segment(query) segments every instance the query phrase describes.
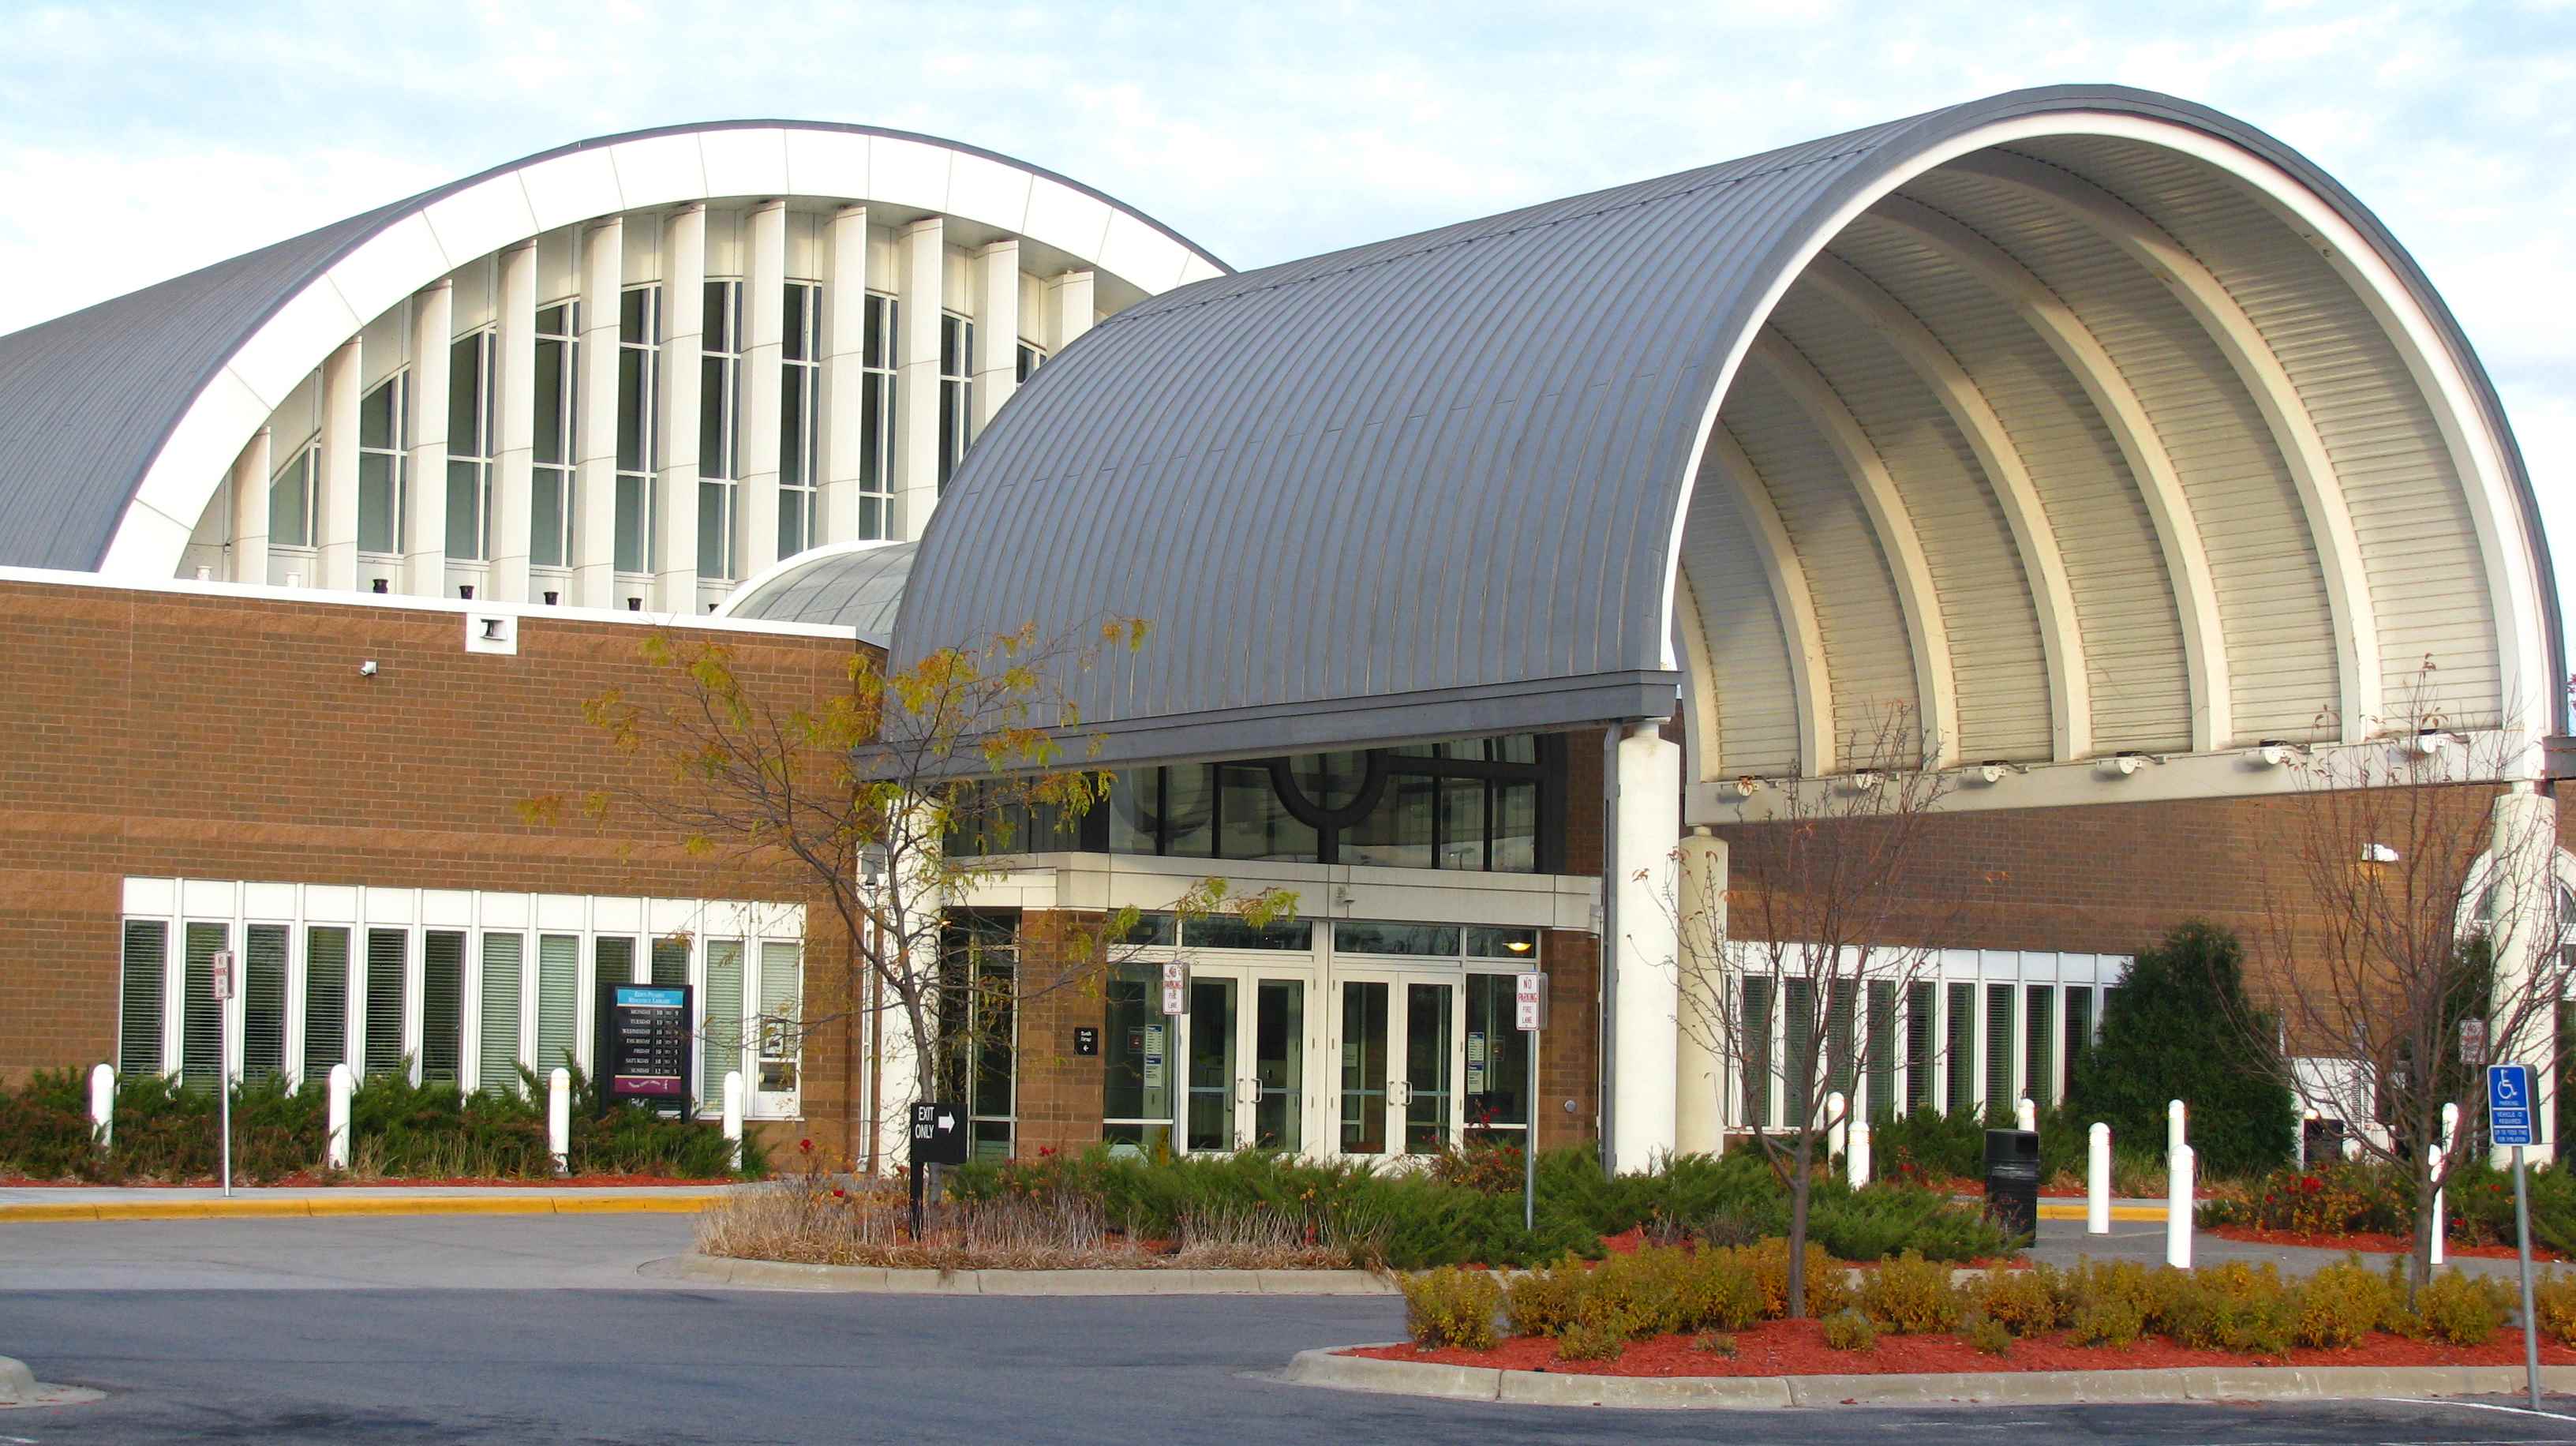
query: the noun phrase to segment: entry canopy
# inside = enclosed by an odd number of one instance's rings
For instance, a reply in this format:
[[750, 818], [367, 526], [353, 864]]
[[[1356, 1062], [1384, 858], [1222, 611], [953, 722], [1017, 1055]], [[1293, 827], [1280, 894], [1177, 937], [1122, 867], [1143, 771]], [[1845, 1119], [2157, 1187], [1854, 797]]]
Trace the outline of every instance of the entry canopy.
[[2133, 89], [2069, 87], [2017, 92], [1711, 167], [1177, 289], [1118, 314], [1036, 373], [965, 459], [916, 556], [895, 637], [896, 662], [1028, 625], [1061, 636], [1105, 615], [1148, 619], [1154, 639], [1070, 682], [1110, 761], [1310, 751], [1419, 737], [1670, 715], [1679, 689], [1693, 781], [1840, 772], [1891, 704], [1915, 710], [1943, 764], [2222, 752], [2262, 740], [2359, 741], [2386, 731], [2428, 661], [2449, 727], [2554, 732], [2563, 653], [2533, 491], [2490, 383], [2448, 311], [2398, 243], [2331, 178], [2266, 134], [2198, 105]]

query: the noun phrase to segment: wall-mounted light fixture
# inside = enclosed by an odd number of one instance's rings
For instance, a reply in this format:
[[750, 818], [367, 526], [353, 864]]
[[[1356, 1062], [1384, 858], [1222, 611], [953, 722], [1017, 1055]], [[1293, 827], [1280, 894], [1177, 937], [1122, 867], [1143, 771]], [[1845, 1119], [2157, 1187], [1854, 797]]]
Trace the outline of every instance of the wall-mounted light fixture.
[[2124, 749], [2103, 760], [2100, 767], [2106, 775], [2125, 778], [2134, 775], [2142, 765], [2149, 763], [2161, 765], [2167, 761], [2165, 757], [2132, 749]]
[[1738, 776], [1733, 783], [1734, 790], [1740, 798], [1749, 798], [1762, 789], [1764, 781], [1750, 774]]
[[1854, 792], [1868, 792], [1877, 789], [1883, 781], [1883, 773], [1874, 769], [1859, 769], [1850, 774], [1850, 786]]
[[2026, 774], [2030, 771], [2027, 766], [2003, 759], [1987, 759], [1978, 764], [1977, 775], [1985, 784], [1997, 784], [2005, 774]]
[[2259, 740], [2256, 747], [2247, 751], [2246, 758], [2261, 767], [2280, 767], [2294, 756], [2308, 756], [2312, 751], [2309, 746], [2285, 740], [2268, 738]]
[[2371, 842], [2363, 845], [2360, 851], [2360, 861], [2366, 864], [2382, 864], [2398, 862], [2400, 855], [2393, 847], [2381, 843]]

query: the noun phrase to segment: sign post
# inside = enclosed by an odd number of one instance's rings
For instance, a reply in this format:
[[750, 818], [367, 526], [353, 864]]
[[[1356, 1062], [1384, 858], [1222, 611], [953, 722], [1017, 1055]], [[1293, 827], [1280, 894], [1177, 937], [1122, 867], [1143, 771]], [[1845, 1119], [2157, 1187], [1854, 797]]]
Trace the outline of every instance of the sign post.
[[948, 1103], [916, 1101], [910, 1111], [910, 1204], [913, 1242], [920, 1244], [924, 1228], [925, 1176], [930, 1165], [963, 1165], [968, 1156], [968, 1137], [960, 1111]]
[[[230, 1084], [229, 1009], [218, 1008], [218, 1072], [216, 1086], [218, 1092], [222, 1196], [229, 1198], [231, 1194], [229, 1104]], [[213, 954], [210, 970], [212, 997], [221, 1007], [234, 997], [234, 954], [226, 949]]]
[[2529, 1067], [2519, 1063], [2488, 1065], [2487, 1076], [2491, 1146], [2512, 1148], [2519, 1267], [2529, 1406], [2534, 1411], [2541, 1409], [2525, 1162], [2525, 1148], [2535, 1142]]
[[1515, 1025], [1527, 1036], [1527, 1075], [1523, 1091], [1525, 1105], [1524, 1162], [1524, 1228], [1534, 1231], [1535, 1174], [1539, 1088], [1539, 1036], [1547, 1017], [1547, 975], [1541, 971], [1516, 975]]

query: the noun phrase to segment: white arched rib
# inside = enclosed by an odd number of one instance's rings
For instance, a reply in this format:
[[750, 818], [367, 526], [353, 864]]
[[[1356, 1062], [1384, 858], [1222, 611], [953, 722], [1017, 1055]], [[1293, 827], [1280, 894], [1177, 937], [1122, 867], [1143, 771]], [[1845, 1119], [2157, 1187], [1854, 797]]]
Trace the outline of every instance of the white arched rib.
[[1904, 229], [1954, 265], [1986, 282], [2034, 328], [2075, 378], [2119, 446], [2157, 530], [2179, 616], [2192, 698], [2192, 749], [2206, 752], [2230, 741], [2233, 725], [2231, 685], [2221, 621], [2205, 547], [2174, 464], [2137, 394], [2096, 337], [2060, 297], [1999, 246], [1945, 214], [1900, 195], [1888, 195], [1871, 213]]
[[1719, 776], [1725, 764], [1723, 720], [1724, 698], [1717, 669], [1708, 644], [1704, 614], [1697, 602], [1695, 591], [1686, 575], [1678, 585], [1681, 605], [1673, 624], [1679, 636], [1680, 654], [1685, 663], [1681, 700], [1685, 716], [1684, 759], [1687, 782], [1703, 782]]
[[2366, 739], [2382, 711], [2382, 670], [2375, 619], [2357, 533], [2329, 453], [2306, 406], [2277, 354], [2241, 306], [2210, 270], [2147, 217], [2110, 192], [2059, 168], [1995, 149], [1963, 158], [1951, 167], [2033, 193], [2078, 219], [2161, 281], [2219, 347], [2259, 407], [2294, 480], [2320, 566], [2338, 649], [2341, 734], [2346, 743]]
[[1768, 368], [1834, 451], [1864, 505], [1894, 579], [1911, 642], [1920, 724], [1934, 742], [1932, 763], [1943, 767], [1956, 762], [1960, 748], [1954, 666], [1939, 596], [1911, 516], [1880, 454], [1829, 381], [1793, 346], [1768, 329], [1757, 340], [1752, 354]]
[[1844, 260], [1826, 251], [1811, 263], [1804, 278], [1881, 335], [1939, 400], [1977, 457], [2011, 530], [2037, 614], [2050, 679], [2053, 753], [2060, 762], [2083, 757], [2092, 752], [2090, 678], [2080, 624], [2055, 532], [2019, 450], [1984, 395], [1953, 356], [1916, 315]]
[[1730, 432], [1721, 424], [1711, 431], [1707, 450], [1735, 485], [1738, 507], [1761, 559], [1781, 626], [1793, 682], [1801, 773], [1818, 777], [1832, 768], [1834, 735], [1830, 670], [1811, 590], [1799, 558], [1761, 474]]

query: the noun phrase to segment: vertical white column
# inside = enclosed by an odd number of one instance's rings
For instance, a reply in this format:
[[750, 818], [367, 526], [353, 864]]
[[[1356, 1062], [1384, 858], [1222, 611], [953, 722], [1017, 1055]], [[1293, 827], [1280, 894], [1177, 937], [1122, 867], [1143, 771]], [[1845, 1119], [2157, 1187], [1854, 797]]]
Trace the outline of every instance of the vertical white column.
[[977, 353], [974, 369], [974, 423], [978, 432], [1009, 398], [1016, 386], [1016, 356], [1020, 333], [1018, 240], [996, 241], [979, 250], [976, 257], [981, 296], [976, 318]]
[[327, 359], [322, 367], [320, 447], [320, 474], [316, 488], [314, 530], [318, 546], [316, 584], [326, 589], [354, 591], [357, 584], [357, 539], [359, 480], [359, 436], [363, 356], [361, 339], [352, 337]]
[[1066, 272], [1048, 284], [1055, 311], [1054, 347], [1059, 352], [1092, 327], [1095, 310], [1094, 273], [1088, 270]]
[[847, 206], [834, 213], [828, 236], [828, 282], [825, 294], [825, 358], [823, 366], [822, 490], [819, 501], [821, 541], [838, 543], [858, 540], [867, 435], [863, 368], [864, 360], [868, 249], [867, 211], [864, 206]]
[[613, 217], [592, 227], [582, 236], [580, 348], [577, 377], [577, 436], [572, 604], [594, 608], [618, 607], [614, 567], [619, 354], [623, 252], [622, 220]]
[[1678, 917], [1679, 1005], [1676, 1082], [1676, 1150], [1680, 1153], [1720, 1154], [1724, 1141], [1723, 1101], [1726, 1077], [1722, 1047], [1723, 947], [1727, 929], [1728, 845], [1701, 826], [1681, 841], [1675, 913]]
[[655, 607], [673, 614], [697, 613], [697, 578], [701, 383], [703, 354], [706, 217], [704, 206], [692, 204], [675, 213], [668, 221], [664, 251], [664, 342], [662, 354], [660, 435], [663, 449], [659, 501]]
[[1616, 937], [1604, 951], [1616, 960], [1615, 989], [1609, 1005], [1615, 1020], [1615, 1057], [1610, 1061], [1613, 1093], [1612, 1162], [1620, 1172], [1643, 1171], [1676, 1146], [1677, 1019], [1679, 1014], [1678, 937], [1672, 910], [1680, 823], [1681, 749], [1661, 735], [1659, 722], [1630, 724], [1616, 746], [1616, 830], [1610, 840], [1609, 875], [1616, 889]]
[[498, 431], [490, 525], [492, 550], [487, 578], [488, 596], [496, 600], [525, 601], [530, 597], [529, 555], [531, 542], [534, 405], [536, 252], [533, 242], [504, 252], [500, 260], [497, 344]]
[[416, 596], [437, 597], [445, 594], [445, 540], [453, 285], [443, 278], [415, 296], [409, 372], [412, 439], [406, 463], [408, 477], [402, 533], [404, 564], [402, 590]]
[[900, 327], [895, 445], [895, 521], [888, 536], [918, 541], [937, 502], [940, 401], [940, 347], [944, 294], [944, 224], [935, 216], [906, 226], [899, 235], [897, 260]]
[[[2558, 943], [2555, 798], [2529, 783], [2515, 783], [2494, 800], [2491, 810], [2491, 933], [2494, 955], [2494, 988], [2501, 1016], [2511, 1008], [2509, 1001], [2529, 998], [2534, 974]], [[2539, 1144], [2526, 1150], [2526, 1160], [2545, 1165], [2555, 1158], [2554, 1117], [2556, 1029], [2555, 1010], [2546, 1004], [2531, 1010], [2515, 1037], [2494, 1041], [2489, 1058], [2495, 1062], [2524, 1062], [2530, 1066], [2533, 1122]], [[2491, 1162], [2504, 1169], [2511, 1165], [2512, 1148], [2491, 1149]]]
[[746, 231], [745, 292], [744, 404], [741, 425], [742, 482], [739, 490], [738, 577], [751, 577], [778, 559], [780, 445], [785, 266], [784, 204], [773, 200], [751, 210]]
[[264, 586], [268, 581], [269, 485], [273, 469], [271, 430], [264, 426], [257, 431], [236, 459], [230, 478], [231, 528], [231, 581]]

